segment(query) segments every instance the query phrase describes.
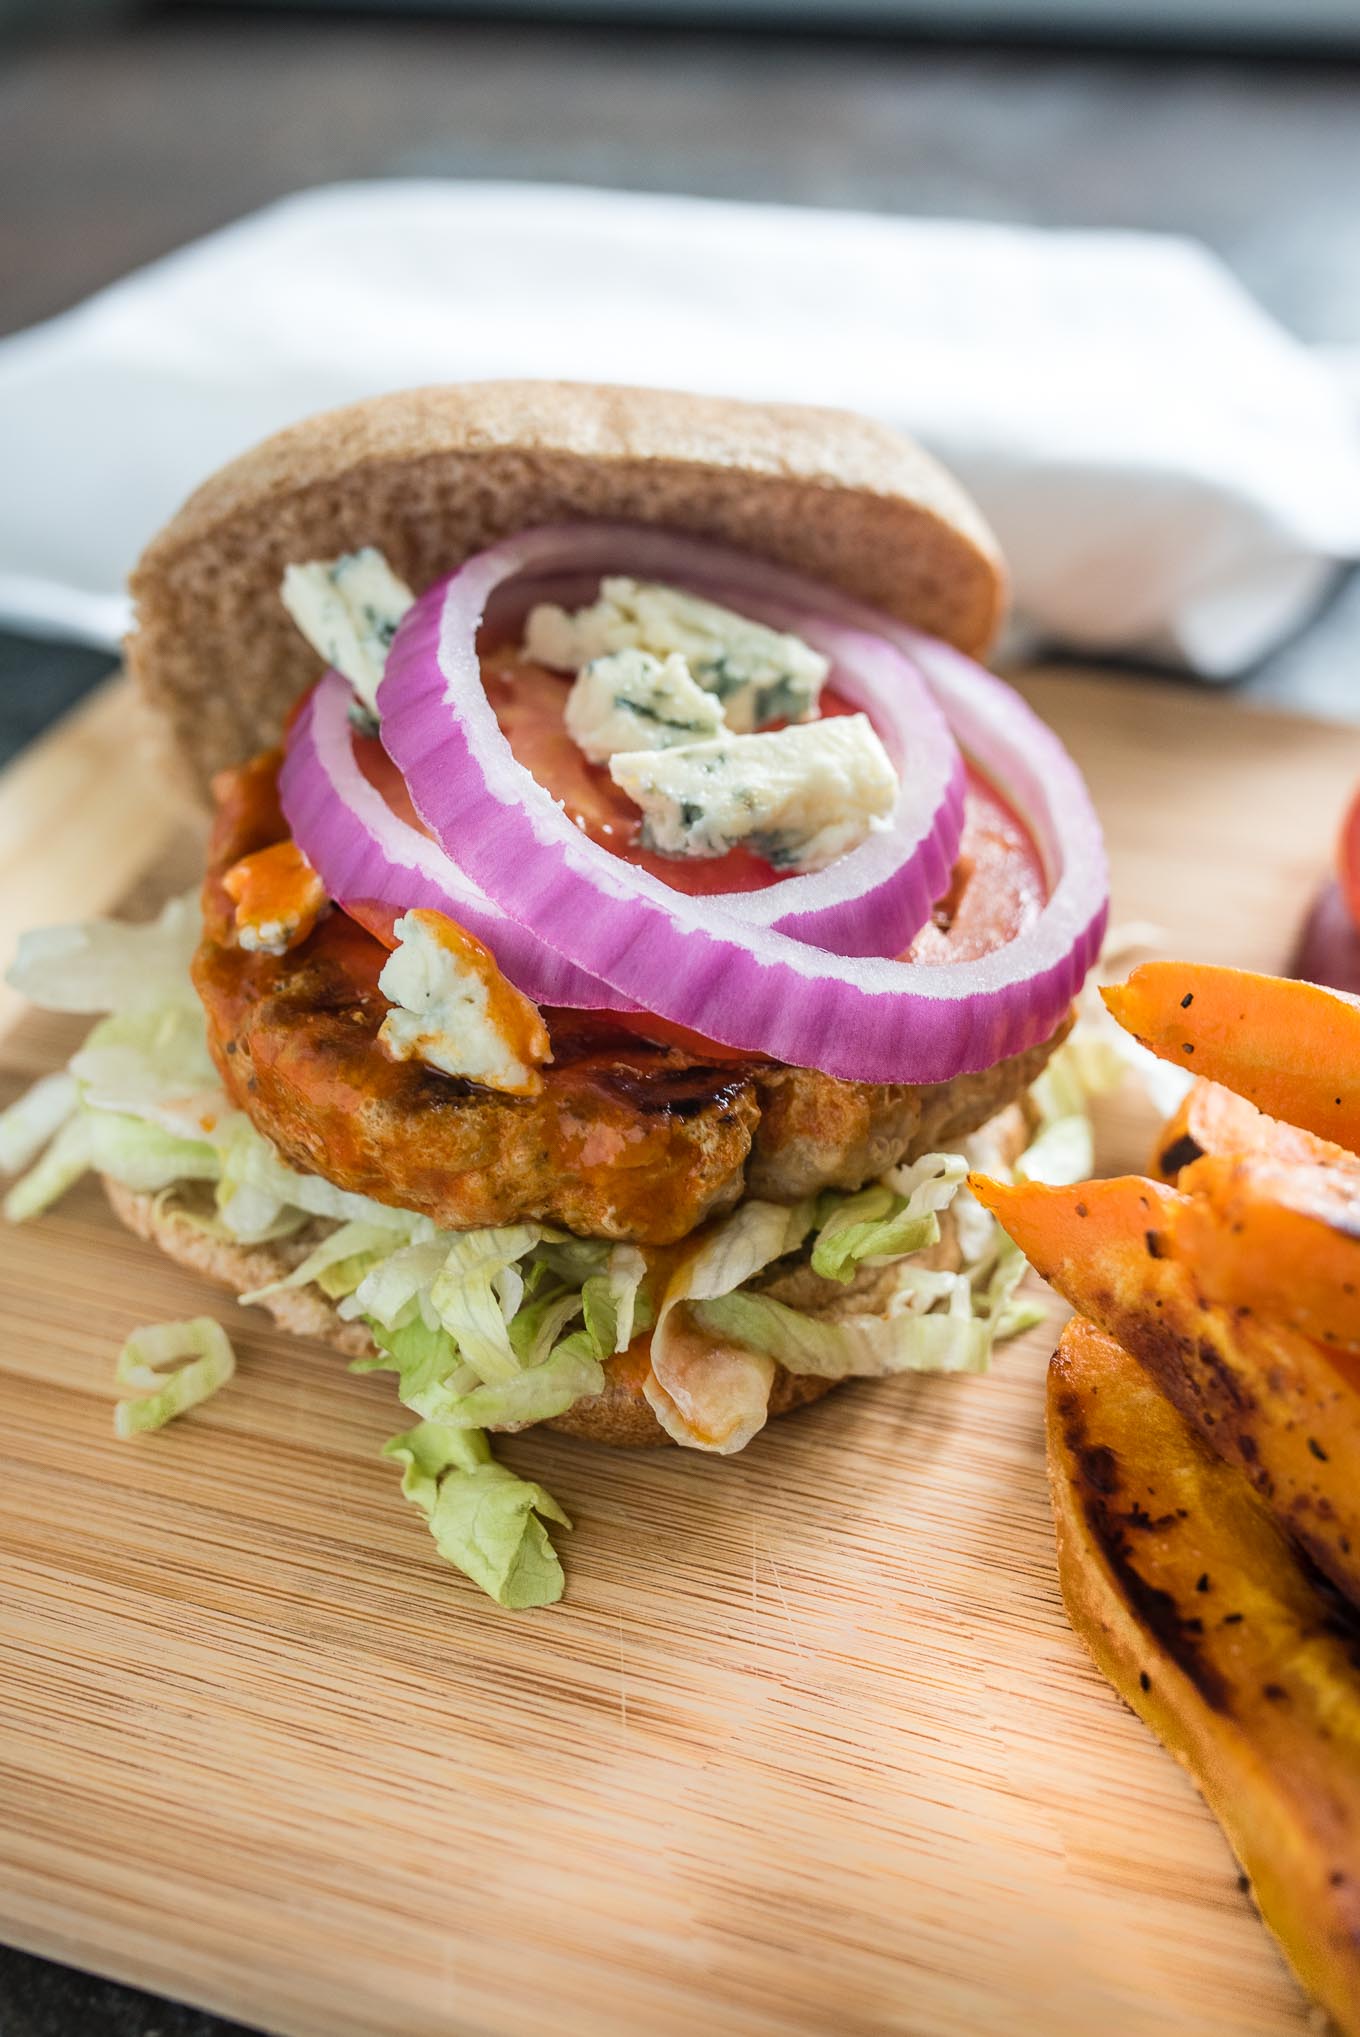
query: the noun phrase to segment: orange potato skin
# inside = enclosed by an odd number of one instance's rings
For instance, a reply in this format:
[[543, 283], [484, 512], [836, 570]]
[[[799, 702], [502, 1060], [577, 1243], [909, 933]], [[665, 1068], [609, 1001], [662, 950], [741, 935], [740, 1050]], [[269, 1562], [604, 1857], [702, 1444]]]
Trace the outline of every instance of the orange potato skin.
[[1360, 1158], [1330, 1141], [1269, 1116], [1241, 1096], [1213, 1081], [1198, 1080], [1158, 1135], [1149, 1171], [1156, 1178], [1175, 1183], [1183, 1170], [1207, 1154], [1219, 1156], [1259, 1154], [1288, 1163], [1316, 1164], [1346, 1172], [1360, 1179]]
[[1265, 1112], [1354, 1152], [1360, 1152], [1360, 1001], [1316, 985], [1213, 965], [1160, 961], [1136, 967], [1125, 984], [1102, 989], [1102, 998], [1119, 1024], [1160, 1057], [1233, 1090]]
[[1171, 1233], [1176, 1251], [1195, 1271], [1205, 1292], [1216, 1300], [1269, 1315], [1312, 1338], [1360, 1354], [1360, 1178], [1309, 1165], [1283, 1165], [1259, 1156], [1207, 1156], [1182, 1172], [1178, 1185], [1189, 1199], [1172, 1204]]
[[[1202, 1156], [1179, 1171], [1177, 1187], [1136, 1177], [1125, 1180], [1137, 1192], [1136, 1206], [1109, 1181], [1086, 1183], [1080, 1192], [1020, 1190], [988, 1203], [1010, 1225], [1003, 1206], [1036, 1242], [1036, 1250], [1069, 1262], [1120, 1239], [1142, 1234], [1146, 1251], [1176, 1258], [1194, 1274], [1197, 1291], [1225, 1307], [1267, 1318], [1360, 1358], [1360, 1174], [1249, 1153]], [[984, 1201], [1000, 1185], [985, 1182]]]
[[1349, 2037], [1360, 2033], [1360, 1620], [1298, 1557], [1237, 1474], [1210, 1453], [1133, 1358], [1080, 1316], [1069, 1323], [1050, 1367], [1047, 1411], [1050, 1477], [1062, 1591], [1070, 1621], [1106, 1678], [1189, 1772], [1250, 1879], [1256, 1903], [1304, 1985]]
[[971, 1184], [1038, 1270], [1065, 1299], [1131, 1352], [1214, 1450], [1239, 1468], [1289, 1532], [1347, 1595], [1360, 1604], [1360, 1362], [1243, 1306], [1214, 1301], [1207, 1293], [1199, 1270], [1180, 1255], [1174, 1235], [1179, 1208], [1191, 1199], [1151, 1181], [1128, 1177], [1055, 1189], [1032, 1183], [1012, 1186], [974, 1177]]

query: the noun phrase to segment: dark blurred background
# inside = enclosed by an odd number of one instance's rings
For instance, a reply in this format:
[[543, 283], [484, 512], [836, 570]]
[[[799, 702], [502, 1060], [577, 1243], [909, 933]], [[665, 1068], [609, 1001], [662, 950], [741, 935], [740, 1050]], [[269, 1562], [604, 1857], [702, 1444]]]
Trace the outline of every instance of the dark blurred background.
[[[937, 215], [1182, 230], [1207, 241], [1293, 333], [1320, 346], [1360, 350], [1360, 0], [838, 0], [483, 0], [481, 7], [310, 5], [130, 4], [130, 0], [0, 0], [0, 334], [57, 313], [121, 274], [288, 191], [347, 177], [434, 175], [528, 178]], [[0, 636], [0, 758], [11, 754], [108, 668], [103, 654]], [[1352, 712], [1355, 689], [1341, 674], [1360, 641], [1360, 598], [1352, 587], [1316, 626], [1243, 683], [1248, 696]]]
[[[955, 6], [946, 0], [523, 0], [463, 7], [131, 5], [112, 0], [0, 0], [0, 334], [40, 321], [137, 266], [284, 193], [338, 179], [437, 175], [543, 179], [930, 215], [1187, 231], [1211, 246], [1288, 329], [1343, 361], [1360, 362], [1360, 0], [1055, 0]], [[0, 2034], [11, 2037], [199, 2037], [228, 2026], [14, 1955], [0, 1954]], [[1354, 713], [1360, 688], [1360, 598], [1353, 578], [1307, 631], [1240, 684], [1246, 697]], [[0, 636], [0, 755], [10, 755], [109, 668], [105, 654]]]

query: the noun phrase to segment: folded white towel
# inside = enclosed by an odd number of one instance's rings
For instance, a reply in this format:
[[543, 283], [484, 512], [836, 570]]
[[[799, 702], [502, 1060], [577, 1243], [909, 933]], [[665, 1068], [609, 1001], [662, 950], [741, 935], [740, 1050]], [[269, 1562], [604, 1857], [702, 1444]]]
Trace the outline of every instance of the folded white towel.
[[316, 409], [401, 385], [494, 375], [601, 379], [849, 405], [907, 427], [961, 475], [994, 525], [1012, 564], [1020, 616], [1043, 638], [1087, 650], [1153, 654], [1216, 677], [1241, 669], [1299, 622], [1337, 560], [1360, 556], [1360, 435], [1339, 382], [1260, 311], [1207, 252], [1175, 239], [1118, 233], [1067, 233], [527, 185], [397, 182], [335, 187], [293, 198], [138, 273], [69, 314], [0, 344], [0, 620], [113, 644], [125, 621], [122, 581], [143, 542], [205, 473], [270, 430]]

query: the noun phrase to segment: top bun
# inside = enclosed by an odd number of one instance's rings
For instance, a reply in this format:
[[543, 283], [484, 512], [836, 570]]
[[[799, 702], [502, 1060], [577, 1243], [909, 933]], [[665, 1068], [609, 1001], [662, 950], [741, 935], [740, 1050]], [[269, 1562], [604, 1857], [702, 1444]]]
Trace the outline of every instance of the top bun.
[[974, 655], [987, 649], [1000, 619], [1006, 586], [995, 540], [960, 486], [918, 446], [882, 425], [846, 412], [603, 386], [514, 381], [438, 387], [381, 397], [313, 417], [270, 438], [208, 479], [148, 547], [131, 578], [137, 621], [126, 652], [145, 699], [167, 719], [174, 744], [196, 785], [279, 739], [286, 712], [320, 667], [278, 598], [285, 566], [375, 545], [417, 592], [502, 536], [537, 525], [587, 519], [647, 522], [712, 538], [826, 581]]

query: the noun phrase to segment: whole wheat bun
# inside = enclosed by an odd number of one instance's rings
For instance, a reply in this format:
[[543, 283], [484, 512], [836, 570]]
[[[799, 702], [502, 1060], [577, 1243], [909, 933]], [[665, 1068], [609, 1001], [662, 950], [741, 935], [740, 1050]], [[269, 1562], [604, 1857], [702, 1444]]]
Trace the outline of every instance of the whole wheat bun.
[[632, 389], [521, 381], [457, 385], [384, 396], [311, 418], [270, 438], [204, 483], [148, 547], [131, 579], [137, 617], [126, 655], [146, 700], [166, 721], [174, 748], [200, 792], [213, 774], [278, 740], [286, 711], [321, 667], [278, 599], [285, 566], [375, 544], [417, 592], [493, 541], [535, 524], [620, 518], [697, 533], [809, 573], [975, 655], [987, 649], [1004, 608], [1004, 573], [994, 539], [964, 491], [923, 450], [884, 426], [844, 412]]
[[[417, 592], [496, 539], [538, 524], [613, 519], [657, 524], [723, 541], [836, 586], [974, 655], [987, 649], [1004, 609], [1005, 576], [993, 536], [963, 491], [924, 451], [884, 426], [838, 411], [566, 383], [492, 382], [404, 392], [319, 415], [274, 436], [209, 479], [150, 544], [131, 578], [137, 619], [126, 648], [129, 666], [195, 788], [278, 740], [287, 711], [321, 667], [278, 598], [285, 566], [374, 544]], [[162, 1199], [104, 1180], [110, 1203], [122, 1222], [176, 1261], [239, 1296], [275, 1282], [300, 1262], [314, 1237], [248, 1247], [213, 1236]], [[667, 1442], [637, 1382], [613, 1367], [603, 1394], [579, 1403], [548, 1425], [602, 1443], [636, 1447]], [[374, 1354], [366, 1326], [343, 1321], [328, 1298], [309, 1288], [285, 1291], [262, 1304], [289, 1332], [326, 1342], [350, 1358]], [[778, 1415], [821, 1398], [834, 1383], [777, 1370], [769, 1411]]]
[[[102, 1181], [114, 1212], [129, 1229], [160, 1248], [170, 1259], [240, 1297], [286, 1276], [317, 1240], [305, 1233], [280, 1242], [248, 1247], [208, 1234], [155, 1194], [135, 1191], [105, 1176]], [[584, 1399], [544, 1425], [587, 1440], [619, 1447], [648, 1447], [670, 1443], [639, 1386], [606, 1367], [606, 1388], [600, 1395]], [[287, 1290], [260, 1303], [280, 1327], [296, 1335], [329, 1344], [348, 1358], [376, 1356], [376, 1348], [364, 1323], [343, 1321], [332, 1302], [314, 1287]], [[836, 1382], [809, 1376], [797, 1377], [779, 1367], [771, 1393], [770, 1415], [782, 1414], [820, 1399]]]

